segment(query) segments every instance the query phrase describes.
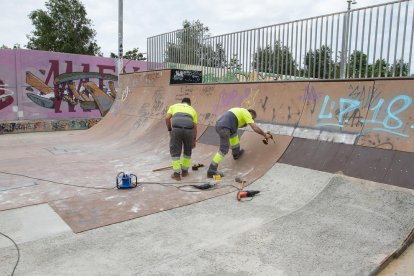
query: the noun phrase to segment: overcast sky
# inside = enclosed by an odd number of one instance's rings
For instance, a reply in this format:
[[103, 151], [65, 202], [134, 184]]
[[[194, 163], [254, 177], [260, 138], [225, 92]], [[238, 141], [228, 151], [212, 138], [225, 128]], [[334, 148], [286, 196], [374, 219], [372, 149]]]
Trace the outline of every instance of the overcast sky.
[[[146, 41], [148, 37], [180, 29], [184, 20], [192, 21], [199, 19], [204, 25], [209, 27], [211, 35], [217, 35], [301, 19], [326, 14], [347, 10], [347, 0], [262, 0], [258, 1], [246, 0], [148, 0], [144, 1], [132, 0], [124, 0], [124, 52], [136, 47], [142, 52], [146, 52]], [[0, 0], [2, 11], [0, 18], [0, 45], [11, 47], [18, 42], [23, 49], [29, 40], [25, 37], [33, 30], [33, 26], [28, 17], [29, 13], [37, 9], [45, 9], [45, 0]], [[117, 53], [118, 29], [118, 0], [81, 0], [86, 9], [88, 18], [92, 21], [93, 27], [97, 33], [96, 40], [106, 58], [112, 52]], [[351, 6], [357, 8], [390, 2], [386, 0], [357, 0], [358, 3]]]

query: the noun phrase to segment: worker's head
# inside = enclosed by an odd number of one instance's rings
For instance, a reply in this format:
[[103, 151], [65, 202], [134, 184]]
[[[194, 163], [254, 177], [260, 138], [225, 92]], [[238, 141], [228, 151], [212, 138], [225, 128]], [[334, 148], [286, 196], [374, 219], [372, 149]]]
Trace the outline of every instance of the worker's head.
[[257, 116], [257, 115], [256, 111], [252, 109], [248, 109], [248, 110], [251, 115], [253, 119], [254, 120]]
[[191, 105], [191, 101], [190, 98], [185, 97], [185, 98], [182, 99], [181, 103], [188, 103], [186, 104]]

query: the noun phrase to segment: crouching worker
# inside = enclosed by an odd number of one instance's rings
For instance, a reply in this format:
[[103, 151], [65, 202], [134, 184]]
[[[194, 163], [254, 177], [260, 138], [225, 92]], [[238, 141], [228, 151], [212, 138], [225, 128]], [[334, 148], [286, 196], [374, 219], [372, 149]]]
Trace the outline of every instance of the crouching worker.
[[[197, 122], [198, 120], [196, 111], [191, 105], [191, 100], [188, 98], [183, 98], [181, 103], [178, 103], [170, 106], [167, 112], [165, 119], [167, 128], [170, 133], [170, 153], [172, 160], [173, 173], [171, 177], [176, 180], [181, 180], [181, 176], [186, 177], [188, 174], [188, 170], [190, 166], [192, 150], [196, 146], [197, 128]], [[181, 154], [183, 150], [183, 155], [181, 160]]]
[[211, 178], [215, 175], [219, 175], [223, 177], [225, 175], [221, 172], [218, 172], [218, 166], [221, 161], [228, 152], [231, 146], [232, 151], [233, 159], [236, 160], [240, 158], [245, 150], [240, 148], [238, 133], [237, 132], [238, 128], [244, 127], [248, 124], [255, 132], [261, 135], [265, 138], [270, 138], [270, 134], [265, 133], [253, 122], [256, 117], [256, 111], [252, 109], [238, 108], [233, 108], [226, 112], [217, 120], [215, 128], [220, 137], [220, 146], [219, 151], [215, 154], [207, 172], [207, 177]]

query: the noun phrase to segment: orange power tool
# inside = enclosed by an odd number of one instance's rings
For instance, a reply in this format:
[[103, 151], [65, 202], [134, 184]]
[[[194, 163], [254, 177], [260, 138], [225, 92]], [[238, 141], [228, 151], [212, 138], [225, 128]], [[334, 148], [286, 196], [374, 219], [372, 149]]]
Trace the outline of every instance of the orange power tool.
[[239, 191], [237, 194], [237, 200], [240, 201], [241, 201], [242, 198], [251, 197], [253, 197], [259, 193], [261, 192], [259, 191], [254, 190], [250, 190], [248, 191]]

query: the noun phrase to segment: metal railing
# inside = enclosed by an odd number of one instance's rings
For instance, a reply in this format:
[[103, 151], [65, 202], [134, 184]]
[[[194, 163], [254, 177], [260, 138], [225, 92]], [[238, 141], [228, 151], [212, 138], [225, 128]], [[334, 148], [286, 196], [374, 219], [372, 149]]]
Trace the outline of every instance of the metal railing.
[[203, 82], [249, 81], [319, 79], [408, 77], [413, 75], [414, 4], [411, 0], [398, 1], [356, 9], [350, 9], [351, 0], [348, 0], [348, 7], [347, 11], [232, 33], [210, 37], [203, 32], [203, 28], [195, 26], [147, 38], [148, 62], [148, 69], [177, 68], [199, 70], [203, 70]]

